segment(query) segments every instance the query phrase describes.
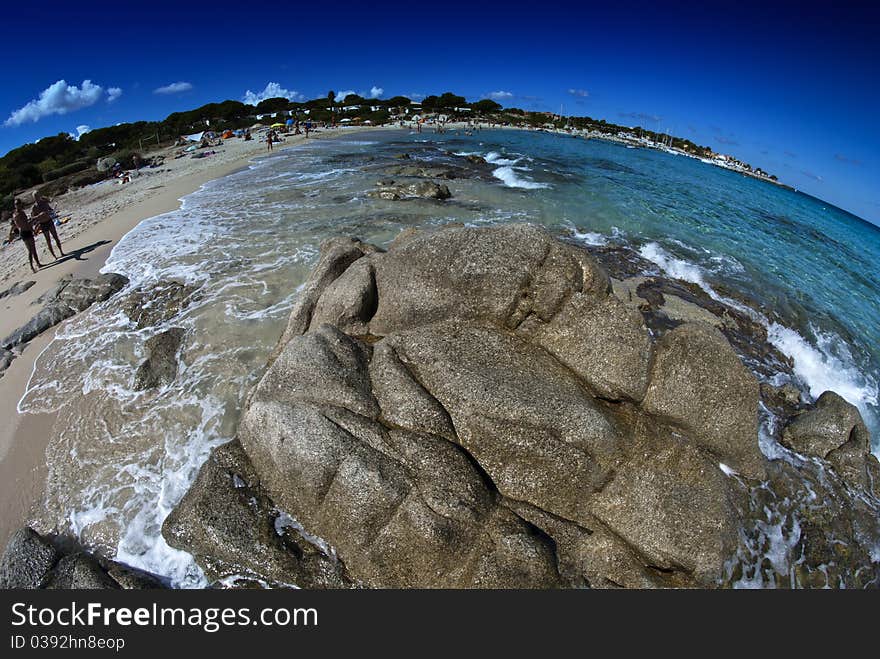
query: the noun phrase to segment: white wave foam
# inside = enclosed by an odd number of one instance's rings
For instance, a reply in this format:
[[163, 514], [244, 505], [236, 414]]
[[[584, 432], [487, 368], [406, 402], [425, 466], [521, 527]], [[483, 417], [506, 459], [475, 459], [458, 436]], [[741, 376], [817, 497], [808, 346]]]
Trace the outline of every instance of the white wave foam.
[[534, 189], [549, 188], [547, 184], [532, 181], [519, 177], [511, 166], [503, 166], [493, 170], [493, 176], [503, 182], [505, 186], [513, 188], [526, 189]]
[[608, 244], [608, 239], [600, 233], [587, 231], [581, 232], [579, 228], [572, 223], [568, 223], [568, 225], [572, 238], [586, 245], [593, 246], [604, 246]]
[[520, 162], [523, 158], [518, 158], [512, 159], [504, 157], [499, 152], [490, 151], [484, 158], [488, 163], [503, 166], [509, 166], [514, 165]]
[[648, 242], [639, 249], [639, 254], [644, 258], [658, 265], [665, 274], [674, 278], [696, 284], [715, 298], [717, 294], [705, 280], [703, 270], [698, 266], [673, 256], [655, 242]]
[[778, 349], [793, 360], [795, 373], [808, 387], [814, 399], [826, 391], [833, 391], [858, 408], [872, 430], [878, 428], [878, 420], [873, 409], [880, 403], [880, 389], [878, 383], [859, 369], [846, 343], [836, 335], [821, 331], [811, 325], [810, 330], [815, 337], [815, 346], [808, 341], [796, 331], [776, 323], [770, 323], [768, 327], [768, 340]]
[[[767, 327], [769, 340], [771, 344], [792, 360], [794, 373], [807, 387], [814, 399], [826, 391], [833, 391], [858, 408], [870, 430], [876, 447], [880, 421], [876, 412], [880, 399], [880, 386], [872, 377], [861, 370], [846, 343], [837, 335], [822, 331], [811, 325], [809, 329], [816, 341], [811, 343], [795, 330], [770, 321], [766, 317], [747, 306], [718, 294], [706, 281], [704, 271], [698, 266], [673, 256], [656, 243], [652, 242], [640, 247], [639, 254], [658, 265], [666, 275], [698, 285], [713, 298], [747, 314]], [[742, 267], [737, 261], [721, 257], [714, 259], [728, 269]]]

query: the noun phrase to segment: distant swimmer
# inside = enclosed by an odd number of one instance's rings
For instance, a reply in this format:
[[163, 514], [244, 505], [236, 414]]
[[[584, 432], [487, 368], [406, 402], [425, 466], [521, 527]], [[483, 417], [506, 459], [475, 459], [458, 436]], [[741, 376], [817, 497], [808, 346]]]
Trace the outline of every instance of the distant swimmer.
[[51, 239], [53, 236], [62, 257], [66, 256], [62, 249], [61, 243], [54, 222], [55, 211], [49, 204], [47, 199], [38, 192], [34, 192], [34, 204], [32, 210], [32, 221], [35, 226], [39, 226], [46, 239], [48, 248], [53, 258], [57, 258], [52, 248]]
[[[27, 216], [22, 203], [20, 199], [16, 198], [14, 202], [13, 221], [18, 229], [19, 234], [28, 251], [29, 264], [33, 272], [36, 272], [38, 268], [44, 267], [39, 261], [35, 246], [34, 233], [31, 220]], [[33, 266], [36, 262], [36, 268]]]

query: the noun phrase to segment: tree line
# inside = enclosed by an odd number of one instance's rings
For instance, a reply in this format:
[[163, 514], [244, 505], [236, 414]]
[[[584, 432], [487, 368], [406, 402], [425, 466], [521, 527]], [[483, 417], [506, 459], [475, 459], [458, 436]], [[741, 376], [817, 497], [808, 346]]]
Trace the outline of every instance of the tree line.
[[[410, 116], [419, 112], [479, 117], [494, 123], [535, 127], [572, 128], [592, 130], [609, 135], [624, 132], [638, 133], [659, 143], [666, 137], [641, 127], [632, 128], [586, 117], [564, 117], [544, 112], [527, 111], [517, 108], [505, 108], [494, 100], [484, 99], [469, 104], [464, 97], [450, 92], [427, 96], [419, 104], [402, 95], [387, 99], [367, 98], [353, 93], [339, 99], [332, 90], [324, 97], [298, 102], [282, 97], [265, 99], [255, 106], [232, 100], [207, 104], [192, 110], [172, 113], [160, 121], [139, 121], [96, 129], [81, 135], [78, 139], [64, 132], [14, 149], [0, 159], [0, 209], [11, 208], [14, 195], [23, 190], [43, 184], [46, 195], [54, 196], [72, 188], [100, 181], [110, 174], [97, 171], [97, 160], [103, 157], [113, 157], [125, 167], [130, 167], [133, 159], [148, 150], [173, 144], [180, 136], [210, 129], [218, 132], [250, 127], [260, 116], [292, 112], [301, 119], [308, 118], [317, 122], [334, 122], [349, 118], [381, 125], [410, 108]], [[712, 149], [678, 137], [671, 137], [671, 146], [699, 155], [711, 155]]]

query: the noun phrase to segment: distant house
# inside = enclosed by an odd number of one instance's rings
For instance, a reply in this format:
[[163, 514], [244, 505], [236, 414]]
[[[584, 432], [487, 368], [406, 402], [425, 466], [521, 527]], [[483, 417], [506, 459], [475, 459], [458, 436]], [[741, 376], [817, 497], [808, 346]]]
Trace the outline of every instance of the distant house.
[[457, 107], [453, 109], [457, 112], [471, 112], [472, 110], [471, 108], [467, 107]]

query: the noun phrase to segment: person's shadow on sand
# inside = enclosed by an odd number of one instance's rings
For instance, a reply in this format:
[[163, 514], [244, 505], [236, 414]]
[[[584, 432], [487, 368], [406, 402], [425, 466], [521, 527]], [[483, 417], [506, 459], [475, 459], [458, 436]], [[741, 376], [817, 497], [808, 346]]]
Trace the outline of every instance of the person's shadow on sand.
[[63, 257], [51, 263], [43, 265], [42, 270], [57, 266], [70, 260], [85, 261], [84, 255], [89, 253], [102, 246], [110, 243], [110, 240], [102, 240], [81, 248], [69, 252]]

